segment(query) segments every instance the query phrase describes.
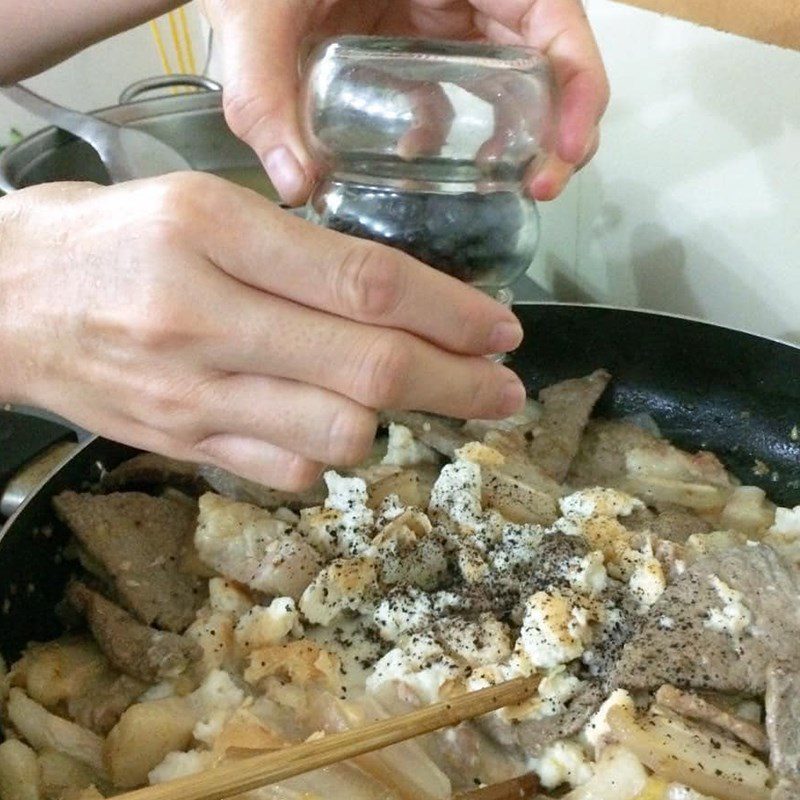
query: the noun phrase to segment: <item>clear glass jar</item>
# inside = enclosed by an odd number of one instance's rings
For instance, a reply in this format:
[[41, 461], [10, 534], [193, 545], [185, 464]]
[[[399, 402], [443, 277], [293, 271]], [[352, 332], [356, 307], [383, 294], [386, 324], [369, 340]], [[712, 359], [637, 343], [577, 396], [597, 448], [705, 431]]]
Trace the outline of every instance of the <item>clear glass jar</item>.
[[526, 48], [431, 40], [368, 37], [344, 37], [324, 43], [312, 54], [305, 73], [302, 116], [306, 140], [323, 176], [311, 198], [309, 218], [329, 228], [392, 245], [447, 273], [495, 293], [514, 282], [531, 265], [539, 236], [539, 220], [535, 202], [524, 192], [525, 179], [533, 166], [549, 152], [552, 126], [552, 83], [548, 62], [540, 53]]

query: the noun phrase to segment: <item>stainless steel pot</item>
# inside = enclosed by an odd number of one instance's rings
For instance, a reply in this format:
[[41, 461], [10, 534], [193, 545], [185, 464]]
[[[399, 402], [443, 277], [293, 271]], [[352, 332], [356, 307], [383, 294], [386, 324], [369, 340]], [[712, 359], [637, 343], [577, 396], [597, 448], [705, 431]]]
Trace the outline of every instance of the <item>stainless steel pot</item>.
[[[275, 194], [251, 149], [232, 134], [225, 123], [222, 108], [220, 86], [203, 77], [176, 75], [149, 79], [132, 84], [120, 95], [120, 104], [96, 112], [97, 116], [114, 123], [144, 130], [177, 149], [189, 162], [194, 169], [219, 174], [250, 186], [274, 198]], [[89, 145], [54, 127], [49, 127], [36, 132], [0, 153], [0, 189], [7, 192], [41, 183], [63, 180], [80, 180], [108, 184], [109, 178], [98, 156]], [[201, 91], [141, 98], [147, 92], [168, 90], [191, 85]]]

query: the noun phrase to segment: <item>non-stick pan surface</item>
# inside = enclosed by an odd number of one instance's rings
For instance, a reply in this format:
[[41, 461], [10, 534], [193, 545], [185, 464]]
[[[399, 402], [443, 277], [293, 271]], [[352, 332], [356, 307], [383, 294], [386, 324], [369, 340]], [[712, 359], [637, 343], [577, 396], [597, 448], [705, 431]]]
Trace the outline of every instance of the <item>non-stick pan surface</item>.
[[524, 343], [510, 364], [524, 380], [531, 394], [547, 384], [605, 367], [615, 378], [597, 408], [596, 415], [617, 418], [643, 412], [651, 414], [668, 440], [689, 450], [706, 449], [716, 453], [742, 482], [763, 487], [778, 504], [790, 506], [800, 503], [800, 347], [685, 318], [640, 311], [564, 304], [533, 304], [516, 307], [526, 333]]
[[[605, 367], [615, 376], [597, 411], [598, 415], [617, 418], [644, 412], [650, 413], [668, 439], [688, 449], [708, 449], [716, 453], [743, 482], [763, 486], [778, 503], [791, 506], [800, 502], [800, 348], [732, 330], [679, 318], [636, 311], [557, 304], [518, 305], [517, 312], [526, 331], [526, 341], [510, 362], [533, 394], [547, 384]], [[68, 535], [52, 514], [51, 497], [67, 488], [80, 489], [98, 477], [98, 463], [110, 469], [137, 451], [100, 438], [91, 440], [45, 482], [0, 532], [0, 652], [8, 660], [14, 659], [28, 641], [49, 639], [59, 634], [59, 623], [54, 611], [73, 567], [61, 553]]]

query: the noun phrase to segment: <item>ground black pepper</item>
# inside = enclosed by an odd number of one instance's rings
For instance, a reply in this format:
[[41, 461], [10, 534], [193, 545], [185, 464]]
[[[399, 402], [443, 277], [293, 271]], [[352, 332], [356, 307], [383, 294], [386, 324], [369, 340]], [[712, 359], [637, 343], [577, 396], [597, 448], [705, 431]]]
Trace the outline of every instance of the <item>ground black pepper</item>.
[[505, 191], [488, 193], [466, 192], [456, 194], [398, 190], [393, 188], [377, 188], [354, 183], [337, 183], [337, 201], [323, 218], [324, 224], [333, 230], [393, 246], [463, 281], [487, 281], [500, 268], [504, 274], [527, 269], [533, 255], [529, 248], [520, 246], [520, 230], [526, 222], [524, 203], [516, 193]]

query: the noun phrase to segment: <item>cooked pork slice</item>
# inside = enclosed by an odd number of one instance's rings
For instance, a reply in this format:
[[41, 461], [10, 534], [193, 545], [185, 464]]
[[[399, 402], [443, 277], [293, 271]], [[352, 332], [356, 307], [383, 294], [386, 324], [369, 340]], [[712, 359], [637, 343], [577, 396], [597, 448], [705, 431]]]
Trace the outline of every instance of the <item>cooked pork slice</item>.
[[185, 671], [188, 666], [201, 655], [199, 647], [193, 642], [175, 633], [157, 630], [142, 624], [121, 608], [81, 583], [73, 582], [68, 589], [68, 598], [73, 605], [84, 614], [90, 629], [100, 648], [114, 667], [126, 674], [149, 683], [154, 683], [163, 679], [176, 677]]
[[666, 509], [659, 512], [651, 528], [652, 533], [660, 538], [681, 543], [685, 542], [692, 535], [710, 533], [713, 529], [713, 525], [687, 509]]
[[427, 446], [449, 458], [453, 458], [455, 451], [474, 438], [470, 436], [460, 427], [458, 422], [446, 418], [419, 412], [401, 411], [389, 411], [380, 413], [380, 420], [384, 425], [392, 422], [403, 425], [410, 430], [415, 438]]
[[204, 582], [179, 570], [179, 562], [184, 543], [193, 535], [197, 512], [192, 505], [179, 501], [132, 492], [103, 495], [80, 494], [68, 490], [54, 498], [55, 509], [72, 531], [82, 546], [113, 580], [114, 588], [122, 604], [143, 623], [180, 633], [194, 620], [195, 612], [204, 600]]
[[621, 520], [625, 527], [634, 531], [643, 531], [648, 530], [658, 538], [680, 543], [684, 543], [692, 535], [710, 533], [714, 527], [708, 522], [688, 509], [678, 508], [667, 508], [657, 513], [645, 508], [636, 510], [628, 517]]
[[764, 692], [768, 667], [774, 662], [800, 663], [800, 573], [790, 568], [777, 553], [767, 546], [753, 545], [713, 553], [697, 560], [664, 593], [651, 609], [640, 631], [625, 646], [612, 674], [612, 684], [636, 690], [654, 690], [666, 682], [679, 687], [756, 695]]
[[[767, 675], [765, 704], [766, 714], [766, 726], [769, 739], [771, 765], [777, 776], [796, 788], [800, 788], [800, 664], [796, 663], [786, 666], [772, 666]], [[793, 795], [788, 793], [785, 797], [800, 798], [799, 792]]]
[[196, 494], [203, 490], [205, 482], [199, 476], [197, 464], [172, 459], [153, 453], [142, 453], [128, 460], [106, 473], [100, 480], [100, 485], [104, 492], [125, 490], [156, 485], [165, 485], [182, 488]]
[[636, 448], [646, 447], [661, 440], [639, 427], [629, 422], [597, 419], [589, 422], [580, 443], [577, 453], [570, 466], [569, 477], [569, 484], [578, 487], [599, 485], [609, 487], [615, 487], [617, 483], [626, 473], [626, 453]]
[[542, 468], [545, 473], [561, 484], [566, 478], [573, 459], [578, 451], [583, 433], [595, 404], [605, 389], [611, 377], [605, 370], [598, 370], [587, 377], [567, 380], [545, 388], [540, 393], [539, 398], [544, 408], [530, 446], [530, 454], [533, 462]]
[[69, 716], [79, 724], [103, 736], [107, 735], [117, 722], [124, 711], [137, 700], [148, 687], [147, 683], [136, 678], [110, 670], [94, 681], [79, 695], [68, 700], [67, 709]]
[[521, 749], [527, 756], [536, 757], [549, 745], [556, 741], [575, 735], [581, 730], [602, 703], [604, 696], [600, 687], [594, 684], [587, 684], [577, 695], [566, 703], [566, 710], [553, 716], [508, 722], [496, 714], [492, 714], [479, 718], [478, 725], [496, 741], [504, 747]]
[[267, 510], [245, 503], [240, 503], [208, 492], [200, 498], [200, 512], [195, 538], [195, 544], [200, 558], [224, 576], [271, 595], [285, 595], [297, 600], [323, 567], [324, 557], [289, 524], [275, 517]]
[[687, 718], [704, 722], [732, 735], [750, 746], [753, 750], [764, 753], [769, 752], [769, 742], [762, 726], [741, 718], [715, 705], [711, 702], [695, 694], [682, 691], [670, 685], [663, 685], [657, 692], [655, 698], [659, 705]]
[[658, 516], [656, 512], [646, 506], [635, 508], [627, 515], [619, 520], [628, 530], [635, 532], [639, 532], [651, 530]]
[[306, 491], [294, 493], [277, 490], [237, 476], [219, 467], [204, 465], [199, 468], [200, 474], [214, 492], [237, 501], [250, 503], [259, 507], [273, 510], [282, 507], [289, 508], [296, 511], [309, 506], [322, 505], [327, 493], [324, 481], [320, 479]]

